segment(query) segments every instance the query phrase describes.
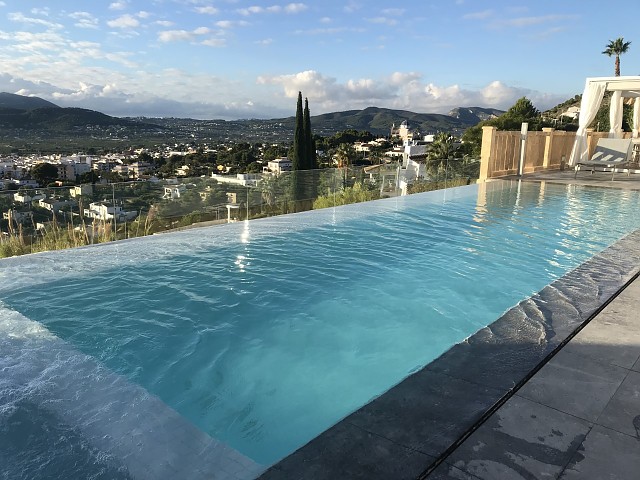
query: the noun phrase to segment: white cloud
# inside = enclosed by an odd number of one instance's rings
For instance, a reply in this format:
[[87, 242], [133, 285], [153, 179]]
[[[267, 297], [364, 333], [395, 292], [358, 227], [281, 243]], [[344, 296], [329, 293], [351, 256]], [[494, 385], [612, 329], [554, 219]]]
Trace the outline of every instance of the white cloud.
[[303, 3], [290, 3], [285, 6], [284, 9], [285, 12], [291, 14], [299, 13], [308, 9], [307, 5]]
[[69, 13], [69, 17], [75, 20], [74, 26], [79, 28], [92, 29], [98, 29], [98, 19], [94, 17], [94, 16], [87, 12], [74, 12], [70, 14]]
[[209, 15], [215, 15], [219, 13], [219, 9], [212, 6], [205, 6], [203, 7], [196, 7], [195, 9], [197, 13]]
[[345, 12], [350, 13], [354, 13], [364, 7], [361, 3], [354, 0], [350, 0], [343, 8]]
[[20, 12], [13, 12], [8, 14], [8, 19], [13, 22], [26, 24], [41, 25], [50, 28], [57, 29], [61, 29], [64, 27], [61, 24], [38, 18], [27, 17]]
[[127, 6], [127, 2], [125, 1], [117, 1], [111, 3], [108, 8], [111, 10], [124, 10]]
[[267, 39], [260, 40], [255, 42], [254, 43], [265, 46], [270, 45], [275, 41], [271, 38], [267, 38]]
[[249, 23], [245, 21], [238, 21], [224, 20], [220, 20], [222, 21], [218, 21], [214, 24], [219, 28], [224, 29], [229, 29], [235, 27], [244, 27], [249, 25]]
[[420, 74], [413, 72], [396, 72], [385, 78], [379, 79], [351, 79], [341, 83], [334, 78], [325, 76], [317, 71], [310, 70], [290, 75], [262, 76], [257, 79], [258, 84], [280, 86], [286, 99], [294, 99], [300, 90], [316, 105], [315, 112], [327, 112], [363, 108], [373, 105], [382, 107], [407, 110], [416, 112], [445, 113], [456, 107], [465, 106], [483, 106], [507, 109], [519, 98], [526, 96], [534, 102], [543, 101], [545, 107], [558, 103], [561, 99], [534, 91], [508, 86], [499, 81], [495, 81], [478, 90], [464, 89], [457, 84], [444, 86], [425, 81]]
[[155, 22], [153, 24], [164, 27], [169, 27], [174, 25], [174, 22], [173, 22], [166, 20], [159, 20]]
[[474, 12], [463, 15], [462, 19], [469, 20], [483, 20], [489, 18], [494, 14], [493, 10], [483, 10], [485, 11]]
[[332, 21], [333, 20], [329, 17], [323, 17], [319, 19], [320, 24], [321, 23], [325, 23], [323, 24], [331, 23]]
[[[212, 36], [215, 32], [207, 27], [199, 27], [191, 31], [183, 30], [171, 30], [163, 31], [158, 33], [158, 40], [163, 43], [178, 42], [186, 42], [197, 43], [205, 46], [216, 47], [222, 47], [226, 45], [226, 40], [223, 38]], [[209, 35], [209, 38], [204, 38], [202, 37]]]
[[136, 15], [138, 18], [145, 19], [149, 18], [151, 15], [151, 13], [146, 11], [139, 11]]
[[537, 16], [521, 17], [510, 19], [502, 20], [495, 23], [496, 26], [506, 26], [519, 28], [528, 26], [535, 25], [568, 21], [575, 19], [576, 15], [547, 15], [543, 16]]
[[107, 25], [112, 28], [129, 29], [137, 28], [140, 24], [139, 20], [129, 14], [125, 14], [113, 20], [107, 21]]
[[29, 11], [34, 15], [49, 16], [50, 11], [51, 10], [47, 7], [43, 8], [33, 8]]
[[7, 4], [3, 1], [0, 1], [0, 7], [5, 7], [6, 5]]
[[180, 41], [191, 41], [194, 37], [194, 33], [184, 30], [169, 30], [159, 32], [158, 37], [159, 41], [166, 43]]
[[258, 14], [264, 12], [264, 8], [259, 6], [253, 6], [246, 8], [238, 9], [237, 12], [238, 13], [244, 16], [248, 16], [254, 14]]
[[391, 19], [386, 17], [375, 17], [373, 18], [367, 18], [366, 20], [371, 23], [378, 24], [382, 24], [390, 26], [395, 26], [399, 22], [395, 19]]
[[384, 9], [382, 10], [382, 14], [386, 16], [402, 16], [405, 12], [407, 10], [400, 8], [387, 8], [389, 9]]
[[223, 38], [209, 38], [199, 43], [206, 46], [215, 47], [222, 47], [226, 46], [226, 40]]
[[299, 13], [308, 9], [307, 5], [303, 3], [290, 3], [284, 6], [278, 5], [273, 5], [266, 7], [259, 6], [255, 5], [250, 7], [237, 9], [236, 12], [243, 16], [247, 16], [266, 13], [275, 13], [284, 12], [290, 14], [295, 14]]

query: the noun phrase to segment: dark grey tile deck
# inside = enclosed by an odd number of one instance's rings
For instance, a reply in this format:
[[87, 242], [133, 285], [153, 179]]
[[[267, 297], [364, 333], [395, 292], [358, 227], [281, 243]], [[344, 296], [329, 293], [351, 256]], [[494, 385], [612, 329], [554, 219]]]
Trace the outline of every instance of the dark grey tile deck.
[[595, 422], [627, 375], [627, 370], [623, 368], [598, 362], [586, 356], [561, 351], [558, 355], [554, 358], [519, 390], [518, 395], [574, 416]]
[[292, 479], [307, 480], [364, 479], [380, 478], [391, 479], [416, 479], [427, 465], [432, 463], [435, 458], [401, 446], [386, 439], [344, 422], [340, 422], [319, 436], [310, 443], [271, 468], [259, 478], [264, 479]]
[[636, 438], [640, 443], [640, 373], [630, 371], [625, 379], [596, 422], [601, 425]]
[[429, 480], [480, 480], [479, 477], [474, 476], [455, 467], [443, 461], [429, 476]]
[[423, 369], [377, 399], [346, 418], [344, 421], [397, 443], [436, 457], [440, 454], [465, 433], [468, 424], [472, 424], [479, 420], [482, 415], [501, 398], [504, 392], [438, 373]]
[[507, 402], [477, 430], [447, 459], [447, 463], [459, 469], [482, 479], [491, 480], [522, 478], [527, 479], [540, 479], [557, 478], [578, 449], [592, 425], [588, 422], [520, 397], [516, 395]]
[[567, 352], [586, 355], [603, 363], [614, 365], [630, 369], [640, 357], [640, 325], [627, 325], [618, 322], [619, 318], [600, 314], [592, 323], [594, 328], [584, 329], [562, 350]]
[[559, 478], [563, 480], [572, 480], [576, 479], [583, 480], [634, 480], [640, 477], [640, 443], [637, 439], [603, 427], [596, 425], [589, 434], [580, 449]]

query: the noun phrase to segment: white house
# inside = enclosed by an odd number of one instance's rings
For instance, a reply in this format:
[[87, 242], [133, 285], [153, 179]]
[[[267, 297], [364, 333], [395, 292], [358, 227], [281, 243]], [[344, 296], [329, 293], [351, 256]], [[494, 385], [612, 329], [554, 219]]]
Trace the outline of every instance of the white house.
[[30, 203], [34, 201], [38, 201], [46, 198], [46, 195], [42, 193], [37, 193], [30, 195], [26, 193], [17, 192], [13, 194], [13, 202], [25, 204]]
[[285, 157], [275, 159], [268, 162], [266, 167], [262, 168], [265, 173], [273, 173], [280, 174], [283, 172], [287, 172], [292, 170], [292, 161]]
[[416, 181], [416, 180], [425, 176], [425, 165], [421, 163], [416, 162], [410, 159], [408, 159], [406, 163], [406, 168], [399, 169], [398, 176], [398, 187], [401, 191], [403, 195], [407, 195], [407, 190], [409, 185]]
[[13, 209], [11, 209], [6, 212], [3, 212], [3, 219], [12, 221], [18, 223], [27, 223], [33, 220], [33, 215], [31, 211], [21, 212], [17, 211]]
[[60, 161], [61, 162], [55, 165], [58, 171], [58, 178], [64, 180], [75, 180], [78, 176], [88, 172], [91, 170], [91, 165], [85, 162], [77, 162], [71, 159], [66, 158]]
[[52, 212], [57, 212], [67, 205], [71, 206], [75, 205], [75, 201], [66, 200], [62, 200], [53, 198], [51, 199], [41, 199], [37, 202], [39, 206], [48, 210]]
[[176, 169], [176, 172], [175, 172], [177, 176], [185, 177], [189, 175], [190, 169], [191, 168], [187, 165], [184, 165]]
[[81, 196], [88, 196], [92, 194], [93, 192], [93, 186], [90, 184], [84, 184], [82, 185], [75, 186], [71, 188], [70, 189], [70, 193], [71, 197], [75, 198]]
[[179, 185], [175, 185], [165, 186], [164, 189], [163, 199], [168, 199], [173, 200], [181, 197], [186, 191], [186, 185], [181, 184]]
[[137, 215], [137, 212], [133, 211], [126, 212], [121, 206], [116, 206], [108, 205], [102, 202], [90, 203], [89, 208], [83, 210], [84, 216], [92, 219], [108, 221], [115, 219], [118, 221], [127, 221], [135, 219]]
[[234, 176], [213, 174], [213, 172], [210, 177], [221, 183], [233, 184], [243, 186], [257, 186], [257, 185], [261, 178], [261, 174], [238, 174]]
[[566, 117], [571, 119], [574, 120], [578, 119], [578, 118], [580, 114], [580, 107], [578, 106], [570, 106], [566, 111], [561, 114], [562, 117]]
[[427, 150], [427, 144], [420, 144], [416, 142], [412, 142], [411, 144], [404, 146], [403, 164], [407, 164], [407, 160], [411, 159], [424, 158], [426, 154]]

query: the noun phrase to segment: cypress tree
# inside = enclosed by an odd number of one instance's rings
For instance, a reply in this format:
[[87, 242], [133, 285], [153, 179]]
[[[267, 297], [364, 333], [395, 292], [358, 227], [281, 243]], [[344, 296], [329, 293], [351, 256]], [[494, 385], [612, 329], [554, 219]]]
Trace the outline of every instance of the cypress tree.
[[297, 103], [293, 147], [292, 170], [297, 171], [305, 168], [305, 159], [306, 155], [305, 142], [305, 136], [303, 119], [302, 96], [301, 92], [299, 92]]
[[309, 107], [308, 104], [308, 98], [305, 98], [305, 102], [303, 120], [304, 127], [305, 153], [304, 170], [310, 170], [315, 168], [315, 164], [314, 157], [315, 151], [313, 138], [311, 128]]

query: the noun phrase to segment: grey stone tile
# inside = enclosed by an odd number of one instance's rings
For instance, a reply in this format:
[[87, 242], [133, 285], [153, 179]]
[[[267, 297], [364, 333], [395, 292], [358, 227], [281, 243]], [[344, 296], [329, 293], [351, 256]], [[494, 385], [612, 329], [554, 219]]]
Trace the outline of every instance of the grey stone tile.
[[479, 478], [461, 470], [456, 467], [445, 462], [443, 462], [432, 472], [425, 478], [431, 480], [478, 480]]
[[562, 349], [567, 352], [584, 355], [602, 362], [619, 366], [630, 369], [640, 357], [640, 321], [635, 325], [631, 325], [615, 322], [622, 317], [617, 315], [603, 316], [604, 312], [594, 319]]
[[492, 406], [503, 396], [501, 391], [459, 379], [449, 377], [440, 373], [422, 370], [404, 381], [375, 400], [347, 417], [345, 421], [395, 442], [436, 457], [440, 456], [449, 446], [459, 438]]
[[479, 478], [488, 480], [535, 479], [556, 478], [580, 446], [592, 425], [588, 422], [520, 397], [516, 395], [507, 402], [447, 458], [447, 462], [460, 469]]
[[364, 479], [368, 480], [409, 479], [414, 480], [434, 462], [435, 458], [404, 447], [352, 425], [340, 422], [303, 447], [269, 469], [258, 478], [264, 480], [289, 479], [306, 480]]
[[518, 395], [581, 418], [594, 422], [602, 412], [626, 376], [628, 370], [614, 365], [607, 365], [594, 360], [588, 357], [567, 352], [563, 349], [535, 375], [518, 391]]
[[634, 365], [631, 369], [634, 370], [632, 371], [640, 372], [640, 358]]
[[635, 437], [640, 441], [640, 373], [630, 371], [625, 379], [598, 419], [597, 423], [604, 426], [625, 434]]
[[565, 480], [575, 479], [586, 480], [637, 480], [640, 475], [640, 443], [637, 439], [603, 427], [596, 424], [589, 433], [582, 446], [572, 459], [563, 473], [559, 478]]
[[630, 329], [628, 331], [636, 332], [640, 331], [640, 316], [637, 309], [637, 298], [633, 298], [629, 290], [632, 286], [629, 286], [599, 313], [595, 320], [601, 323], [624, 326]]

